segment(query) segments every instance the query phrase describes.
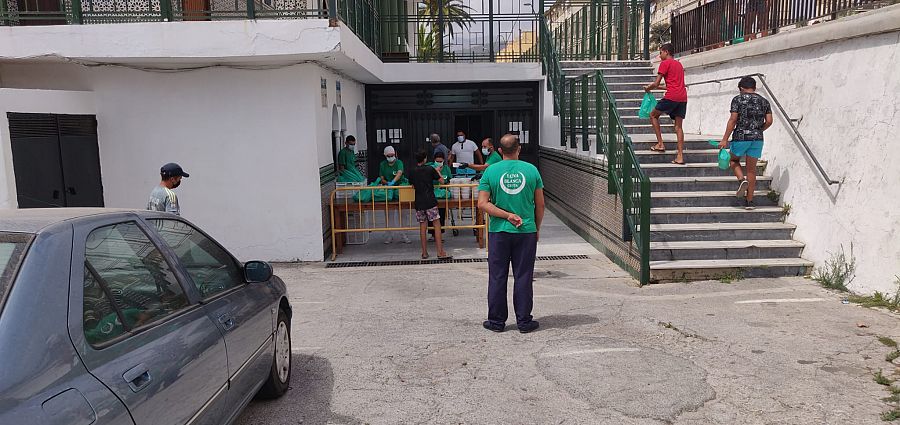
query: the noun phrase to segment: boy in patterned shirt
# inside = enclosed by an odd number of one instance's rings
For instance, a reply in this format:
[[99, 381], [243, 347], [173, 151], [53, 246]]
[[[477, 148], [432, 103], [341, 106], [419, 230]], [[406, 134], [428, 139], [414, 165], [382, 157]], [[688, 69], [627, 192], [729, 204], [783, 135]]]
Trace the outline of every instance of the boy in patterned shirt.
[[[729, 146], [728, 137], [732, 137], [730, 145], [731, 161], [730, 166], [740, 183], [736, 196], [745, 199], [744, 205], [747, 210], [756, 209], [752, 198], [756, 187], [757, 162], [761, 157], [763, 146], [763, 132], [774, 123], [770, 103], [756, 92], [756, 80], [748, 76], [742, 78], [738, 85], [740, 94], [732, 99], [730, 110], [731, 114], [726, 131], [719, 145], [722, 150]], [[743, 172], [740, 161], [741, 157], [746, 157], [746, 176]]]

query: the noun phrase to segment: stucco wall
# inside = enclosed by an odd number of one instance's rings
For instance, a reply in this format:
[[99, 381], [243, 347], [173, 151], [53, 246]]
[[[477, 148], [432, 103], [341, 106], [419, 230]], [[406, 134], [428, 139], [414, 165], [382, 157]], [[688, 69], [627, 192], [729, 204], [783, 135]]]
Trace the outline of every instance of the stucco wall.
[[[893, 160], [898, 146], [896, 136], [900, 130], [900, 108], [895, 99], [900, 90], [900, 76], [897, 71], [900, 60], [900, 31], [883, 32], [886, 25], [900, 26], [900, 9], [894, 7], [871, 15], [809, 27], [809, 33], [782, 34], [736, 46], [684, 57], [688, 83], [761, 72], [792, 118], [803, 118], [799, 128], [826, 171], [844, 184], [830, 186], [825, 184], [780, 114], [775, 111], [775, 125], [767, 131], [764, 158], [770, 162], [765, 173], [774, 177], [773, 187], [782, 193], [781, 204], [790, 204], [792, 208], [788, 221], [799, 226], [794, 237], [806, 243], [803, 256], [820, 265], [842, 246], [848, 253], [852, 244], [858, 267], [857, 277], [851, 288], [861, 292], [896, 292], [895, 276], [900, 275], [900, 175], [900, 163]], [[737, 93], [737, 81], [689, 88], [688, 116], [684, 124], [687, 132], [722, 135], [726, 124], [730, 99]], [[879, 33], [859, 36], [864, 28], [880, 28]], [[841, 38], [841, 34], [851, 32], [857, 36]], [[771, 94], [761, 89], [760, 94], [771, 99]], [[800, 46], [787, 51], [782, 46]]]
[[[144, 208], [150, 189], [158, 183], [158, 167], [165, 162], [178, 161], [192, 176], [177, 190], [185, 217], [197, 223], [244, 259], [257, 258], [269, 260], [322, 260], [322, 215], [317, 201], [319, 197], [319, 145], [325, 145], [330, 164], [330, 107], [327, 120], [319, 119], [322, 109], [318, 77], [325, 74], [330, 82], [329, 102], [334, 102], [333, 73], [311, 64], [273, 70], [210, 69], [175, 73], [158, 73], [111, 67], [61, 69], [58, 65], [0, 66], [0, 79], [5, 87], [88, 89], [97, 115], [105, 200], [108, 207]], [[342, 82], [343, 103], [348, 110], [348, 125], [355, 127], [355, 107], [363, 102], [363, 86], [345, 78]], [[61, 112], [51, 98], [34, 106], [30, 112]], [[29, 90], [18, 93], [20, 97], [42, 92]], [[8, 152], [8, 137], [4, 139], [4, 152]], [[59, 79], [59, 75], [70, 75], [70, 79]]]

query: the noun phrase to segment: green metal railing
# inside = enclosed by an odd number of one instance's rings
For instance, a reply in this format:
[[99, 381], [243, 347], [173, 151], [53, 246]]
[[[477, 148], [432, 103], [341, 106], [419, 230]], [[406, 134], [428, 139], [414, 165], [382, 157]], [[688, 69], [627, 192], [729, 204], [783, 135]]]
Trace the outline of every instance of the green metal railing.
[[643, 59], [647, 57], [644, 40], [649, 38], [649, 18], [648, 2], [641, 0], [558, 0], [545, 14], [551, 34], [559, 50], [559, 56], [562, 61], [583, 60], [626, 60]]
[[607, 193], [621, 196], [623, 212], [622, 239], [633, 243], [640, 265], [634, 272], [642, 285], [650, 282], [650, 180], [642, 170], [635, 154], [632, 142], [619, 115], [615, 99], [605, 81], [601, 71], [575, 76], [566, 76], [562, 70], [558, 53], [555, 48], [556, 39], [549, 36], [549, 25], [544, 18], [541, 22], [542, 36], [540, 43], [543, 69], [547, 77], [548, 90], [553, 91], [554, 113], [560, 116], [561, 145], [573, 148], [581, 147], [581, 151], [590, 151], [592, 138], [595, 146], [595, 152], [606, 156], [609, 180]]

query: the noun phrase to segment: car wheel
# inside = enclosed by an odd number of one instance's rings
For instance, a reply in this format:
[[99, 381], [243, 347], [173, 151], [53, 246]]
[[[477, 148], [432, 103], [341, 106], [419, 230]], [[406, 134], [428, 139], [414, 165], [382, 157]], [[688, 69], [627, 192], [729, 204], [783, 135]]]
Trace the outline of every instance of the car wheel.
[[275, 331], [274, 341], [275, 349], [274, 357], [267, 381], [259, 391], [259, 396], [263, 398], [276, 398], [281, 396], [288, 390], [291, 377], [291, 347], [290, 324], [287, 314], [283, 310], [279, 309], [277, 324]]

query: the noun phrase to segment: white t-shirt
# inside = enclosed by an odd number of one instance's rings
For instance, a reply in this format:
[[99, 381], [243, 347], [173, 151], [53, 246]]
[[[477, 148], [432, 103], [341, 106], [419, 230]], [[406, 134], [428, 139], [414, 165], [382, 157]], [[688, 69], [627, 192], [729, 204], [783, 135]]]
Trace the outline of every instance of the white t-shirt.
[[468, 139], [463, 142], [457, 142], [452, 146], [451, 153], [456, 157], [456, 162], [472, 164], [475, 162], [474, 152], [479, 149], [476, 143]]

